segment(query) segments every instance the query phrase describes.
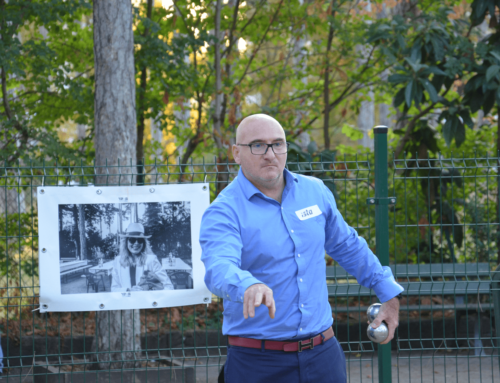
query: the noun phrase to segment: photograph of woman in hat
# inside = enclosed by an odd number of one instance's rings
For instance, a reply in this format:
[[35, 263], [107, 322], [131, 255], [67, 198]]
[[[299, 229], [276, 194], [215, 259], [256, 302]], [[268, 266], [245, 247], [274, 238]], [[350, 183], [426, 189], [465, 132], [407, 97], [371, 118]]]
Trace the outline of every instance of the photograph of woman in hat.
[[163, 268], [157, 257], [152, 251], [148, 240], [151, 236], [145, 235], [144, 226], [140, 223], [129, 223], [126, 233], [120, 235], [119, 255], [114, 259], [112, 274], [111, 292], [118, 292], [156, 290], [173, 290], [174, 287], [166, 272]]

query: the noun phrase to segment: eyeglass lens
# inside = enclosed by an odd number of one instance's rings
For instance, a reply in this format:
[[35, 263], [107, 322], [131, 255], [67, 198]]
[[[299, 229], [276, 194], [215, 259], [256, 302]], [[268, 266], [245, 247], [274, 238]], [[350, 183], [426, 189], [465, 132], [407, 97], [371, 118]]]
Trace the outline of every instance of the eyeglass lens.
[[283, 154], [287, 152], [287, 144], [282, 142], [278, 142], [280, 143], [266, 144], [260, 143], [252, 144], [251, 146], [251, 150], [253, 154], [265, 154], [271, 145], [273, 152], [279, 154]]
[[140, 244], [141, 240], [140, 238], [128, 238], [129, 243], [134, 244], [137, 242], [139, 242]]

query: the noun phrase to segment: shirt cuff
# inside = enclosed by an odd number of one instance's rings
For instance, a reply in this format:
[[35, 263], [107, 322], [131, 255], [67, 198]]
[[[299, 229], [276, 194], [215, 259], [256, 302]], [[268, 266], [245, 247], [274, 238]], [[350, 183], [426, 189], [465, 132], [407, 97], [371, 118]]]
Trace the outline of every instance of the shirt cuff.
[[384, 267], [384, 274], [388, 273], [391, 275], [387, 275], [387, 277], [377, 283], [373, 288], [377, 296], [380, 300], [383, 303], [395, 297], [405, 290], [400, 284], [396, 282], [389, 267]]
[[243, 303], [244, 299], [244, 294], [247, 289], [251, 286], [255, 284], [263, 284], [263, 282], [262, 282], [257, 279], [253, 277], [244, 280], [240, 285], [238, 289], [237, 296], [238, 297], [231, 297], [232, 299], [231, 300], [235, 302], [238, 302]]

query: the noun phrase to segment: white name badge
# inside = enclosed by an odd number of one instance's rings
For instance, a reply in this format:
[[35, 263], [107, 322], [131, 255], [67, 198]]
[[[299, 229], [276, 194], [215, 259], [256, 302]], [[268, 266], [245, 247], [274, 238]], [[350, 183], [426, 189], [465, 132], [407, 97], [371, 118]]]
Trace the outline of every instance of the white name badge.
[[308, 207], [304, 209], [299, 210], [295, 212], [298, 217], [300, 220], [304, 220], [318, 216], [322, 214], [322, 213], [317, 205], [313, 205], [315, 206]]

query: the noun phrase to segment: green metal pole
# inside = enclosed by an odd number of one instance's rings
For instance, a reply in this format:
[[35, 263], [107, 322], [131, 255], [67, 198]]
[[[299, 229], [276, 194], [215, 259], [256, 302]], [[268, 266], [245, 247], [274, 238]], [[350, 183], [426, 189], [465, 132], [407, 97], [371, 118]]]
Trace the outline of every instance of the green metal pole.
[[[378, 126], [374, 128], [375, 146], [375, 199], [379, 201], [387, 200], [388, 196], [388, 171], [387, 134], [388, 128], [385, 126]], [[384, 203], [375, 204], [376, 249], [377, 256], [383, 266], [389, 266], [389, 224], [388, 205]], [[379, 383], [388, 383], [392, 382], [391, 365], [391, 343], [384, 345], [378, 345], [378, 359]]]
[[492, 281], [492, 289], [494, 309], [495, 320], [496, 338], [496, 346], [498, 350], [499, 364], [500, 368], [500, 266], [498, 266], [493, 274]]

